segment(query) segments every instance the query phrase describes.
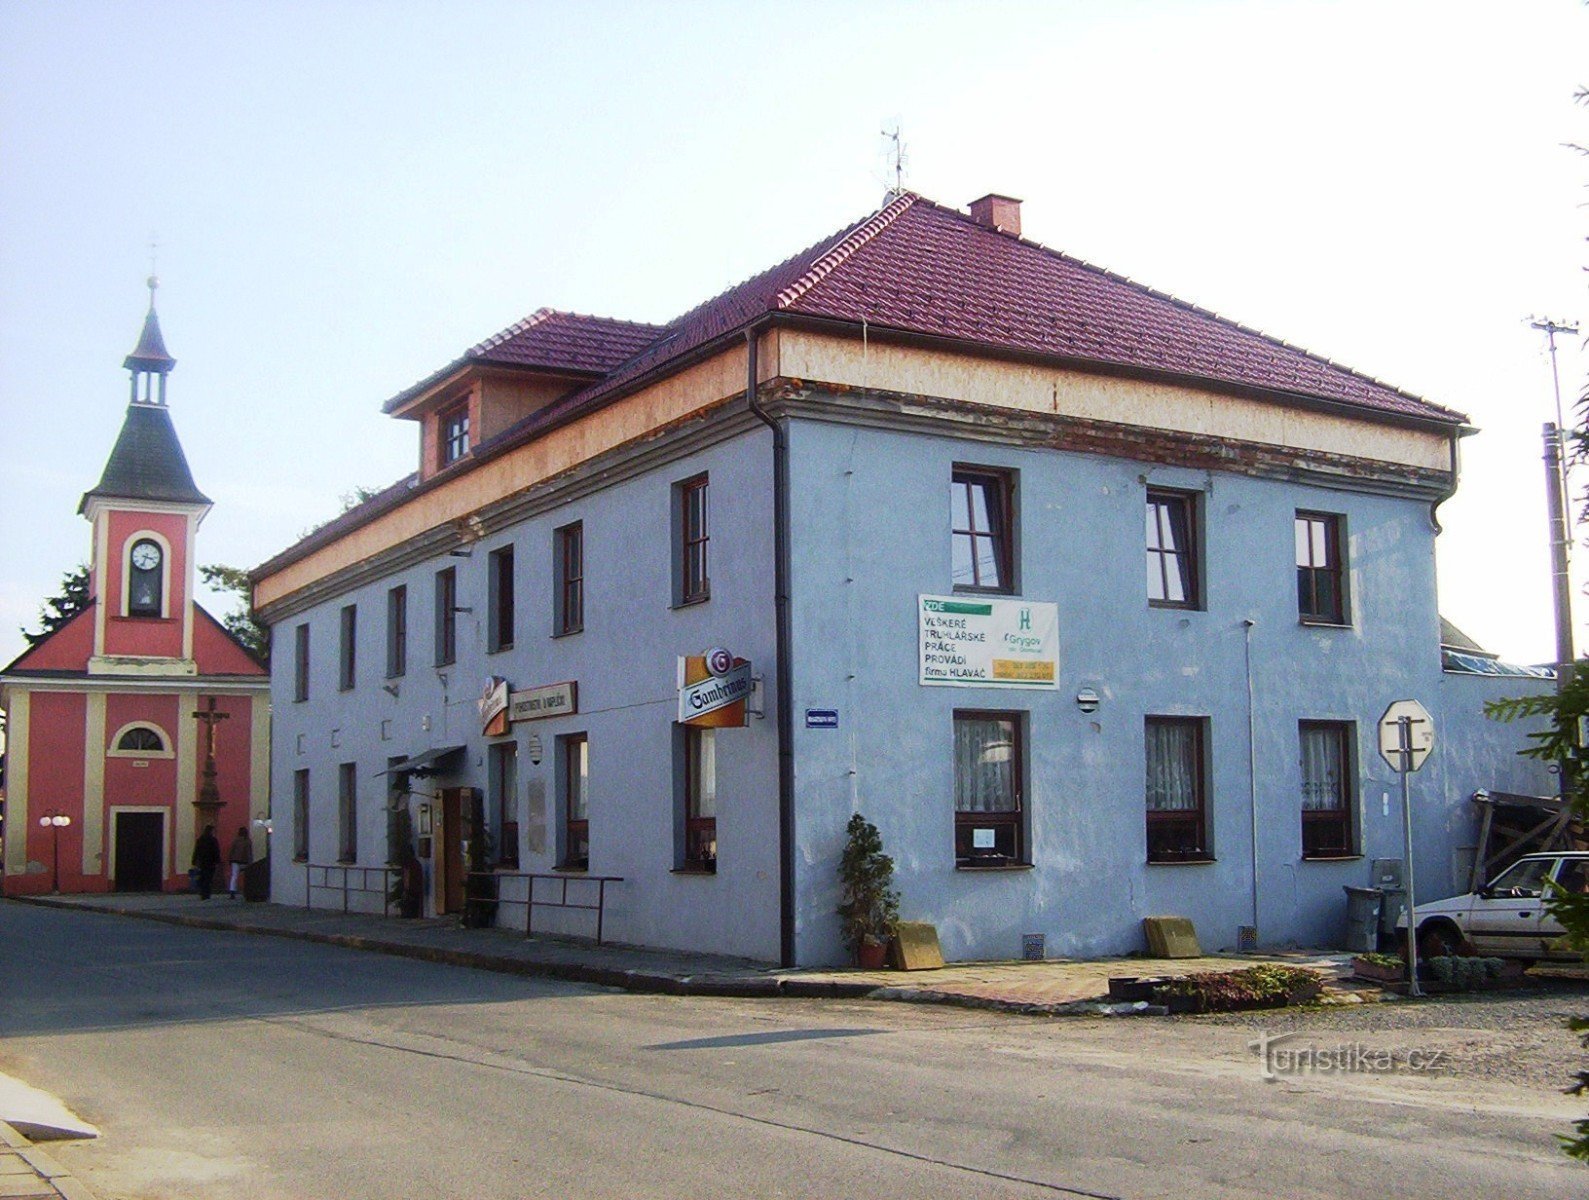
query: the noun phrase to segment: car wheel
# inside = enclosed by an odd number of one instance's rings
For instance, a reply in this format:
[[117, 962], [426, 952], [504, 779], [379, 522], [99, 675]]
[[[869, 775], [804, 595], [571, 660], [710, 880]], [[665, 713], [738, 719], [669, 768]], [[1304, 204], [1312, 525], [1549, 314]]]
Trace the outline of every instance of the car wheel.
[[1459, 930], [1447, 921], [1435, 921], [1427, 924], [1419, 930], [1419, 952], [1422, 957], [1427, 958], [1451, 956], [1462, 953], [1464, 941]]

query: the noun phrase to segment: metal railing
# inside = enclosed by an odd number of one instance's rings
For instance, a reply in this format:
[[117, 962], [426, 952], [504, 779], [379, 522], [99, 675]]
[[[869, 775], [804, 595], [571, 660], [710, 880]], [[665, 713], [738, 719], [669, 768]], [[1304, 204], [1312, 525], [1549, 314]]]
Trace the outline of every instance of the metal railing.
[[[507, 871], [470, 872], [468, 878], [497, 881], [494, 896], [466, 899], [466, 903], [488, 903], [498, 905], [520, 905], [526, 908], [524, 928], [526, 937], [532, 936], [534, 912], [537, 907], [595, 912], [596, 916], [595, 944], [603, 945], [605, 893], [607, 884], [623, 882], [623, 877], [590, 875], [577, 873], [542, 873]], [[595, 886], [595, 903], [583, 903], [569, 900], [569, 884]], [[500, 880], [526, 880], [524, 897], [505, 897], [501, 895]], [[560, 885], [560, 889], [543, 888], [539, 896], [536, 888], [537, 880]], [[550, 890], [557, 898], [544, 898]]]
[[[350, 912], [350, 897], [354, 894], [379, 894], [382, 899], [382, 916], [389, 916], [392, 902], [393, 880], [401, 878], [401, 868], [396, 866], [363, 866], [347, 863], [318, 864], [305, 863], [306, 878], [305, 909], [313, 909], [312, 896], [316, 890], [340, 892], [342, 897], [342, 912]], [[377, 882], [372, 886], [371, 877]]]

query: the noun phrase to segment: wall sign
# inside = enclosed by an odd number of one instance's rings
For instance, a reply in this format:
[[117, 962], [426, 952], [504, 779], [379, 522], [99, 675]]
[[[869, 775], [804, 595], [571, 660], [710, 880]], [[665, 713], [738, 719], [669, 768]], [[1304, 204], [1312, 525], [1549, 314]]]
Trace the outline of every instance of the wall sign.
[[1053, 603], [990, 598], [921, 595], [918, 599], [919, 652], [919, 682], [923, 685], [996, 687], [1056, 687], [1058, 671], [1057, 605]]
[[697, 727], [741, 727], [747, 723], [747, 701], [755, 688], [751, 663], [720, 648], [714, 648], [701, 655], [679, 657], [678, 662], [678, 722]]
[[808, 729], [837, 729], [839, 725], [839, 715], [837, 710], [807, 708], [805, 712], [805, 724]]
[[477, 703], [484, 736], [499, 736], [507, 732], [508, 720], [506, 713], [509, 700], [509, 692], [507, 680], [493, 676], [487, 679], [483, 692]]
[[527, 721], [572, 714], [578, 711], [577, 681], [568, 681], [537, 687], [511, 693], [508, 706], [508, 719], [513, 722]]

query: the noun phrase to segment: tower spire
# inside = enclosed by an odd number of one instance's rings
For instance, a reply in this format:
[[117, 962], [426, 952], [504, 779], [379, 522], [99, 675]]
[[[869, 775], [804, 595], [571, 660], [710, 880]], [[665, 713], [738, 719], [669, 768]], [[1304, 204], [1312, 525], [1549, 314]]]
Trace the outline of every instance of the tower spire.
[[[175, 365], [175, 361], [167, 352], [161, 331], [155, 305], [155, 294], [158, 287], [158, 277], [151, 274], [146, 282], [150, 292], [149, 307], [138, 344], [131, 354], [126, 357], [124, 364], [131, 374], [131, 389], [130, 402], [164, 406], [166, 402], [166, 377]], [[140, 399], [140, 382], [143, 386]], [[154, 382], [158, 376], [158, 388]]]

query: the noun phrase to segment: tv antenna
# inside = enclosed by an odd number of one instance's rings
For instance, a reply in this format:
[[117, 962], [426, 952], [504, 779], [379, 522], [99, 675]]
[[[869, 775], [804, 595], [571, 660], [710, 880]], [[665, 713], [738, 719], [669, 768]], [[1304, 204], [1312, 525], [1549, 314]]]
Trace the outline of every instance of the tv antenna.
[[896, 118], [890, 127], [886, 127], [880, 132], [885, 141], [885, 152], [888, 162], [888, 169], [893, 178], [892, 192], [896, 195], [904, 190], [903, 185], [904, 170], [908, 160], [907, 149], [902, 137], [902, 125]]
[[1556, 335], [1560, 333], [1576, 335], [1580, 332], [1577, 324], [1548, 318], [1535, 317], [1530, 319], [1530, 327], [1545, 333], [1551, 362], [1555, 401], [1557, 427], [1565, 430], [1557, 365], [1557, 354]]

